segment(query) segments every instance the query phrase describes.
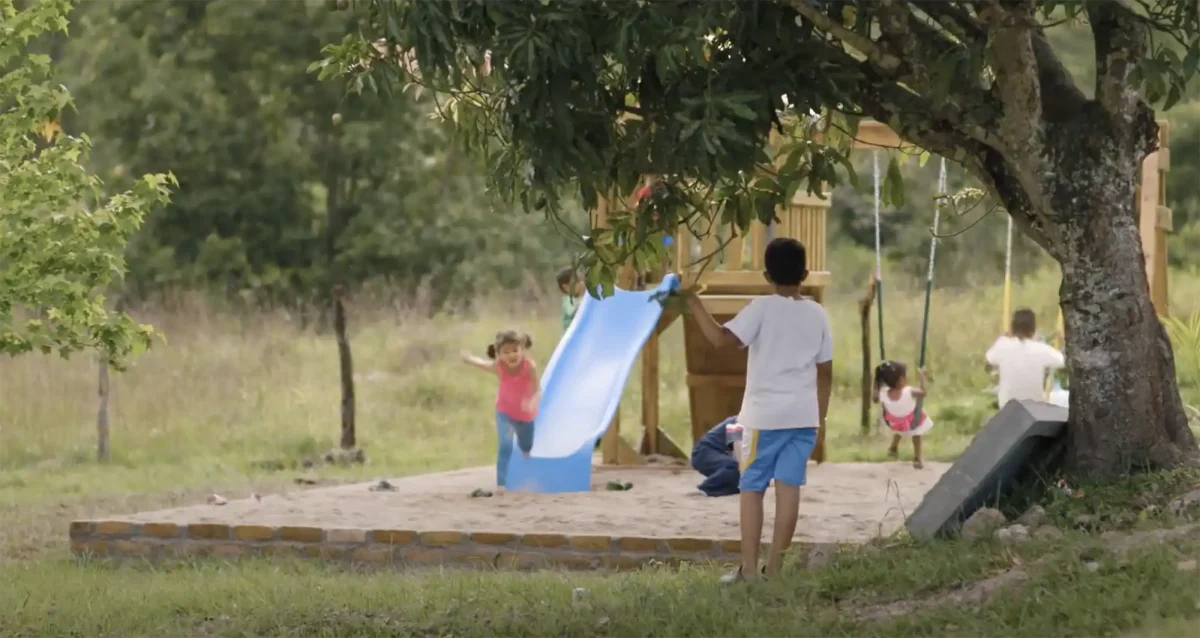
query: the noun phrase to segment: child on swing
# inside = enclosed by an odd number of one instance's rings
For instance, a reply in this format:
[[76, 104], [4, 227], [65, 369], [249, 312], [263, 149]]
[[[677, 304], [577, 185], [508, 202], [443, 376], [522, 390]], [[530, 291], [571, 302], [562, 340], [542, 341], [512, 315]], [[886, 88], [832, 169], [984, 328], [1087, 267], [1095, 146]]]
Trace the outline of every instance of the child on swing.
[[883, 415], [883, 423], [893, 432], [893, 438], [887, 452], [889, 459], [898, 458], [898, 448], [902, 437], [911, 437], [914, 453], [913, 468], [923, 469], [921, 454], [922, 436], [933, 427], [933, 422], [923, 408], [920, 415], [915, 414], [918, 400], [926, 396], [926, 378], [923, 370], [919, 371], [920, 386], [916, 388], [908, 384], [906, 364], [895, 361], [884, 361], [875, 369], [874, 391], [875, 401], [881, 404]]
[[1010, 333], [999, 338], [985, 354], [988, 371], [997, 370], [999, 374], [997, 393], [998, 409], [1012, 400], [1045, 401], [1045, 385], [1046, 373], [1065, 366], [1064, 354], [1048, 344], [1035, 339], [1037, 324], [1034, 312], [1028, 309], [1019, 309], [1013, 315], [1010, 326]]

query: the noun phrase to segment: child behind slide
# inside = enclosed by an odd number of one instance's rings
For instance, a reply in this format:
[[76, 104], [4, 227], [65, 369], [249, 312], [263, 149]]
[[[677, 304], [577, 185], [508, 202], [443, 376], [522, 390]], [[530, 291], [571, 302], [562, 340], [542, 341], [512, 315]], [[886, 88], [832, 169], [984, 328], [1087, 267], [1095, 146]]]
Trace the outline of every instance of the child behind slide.
[[691, 466], [698, 472], [707, 478], [696, 487], [700, 492], [711, 497], [727, 496], [739, 493], [738, 485], [740, 477], [740, 473], [738, 460], [741, 456], [742, 426], [737, 423], [737, 417], [733, 416], [721, 422], [702, 437], [694, 446], [691, 456]]
[[823, 437], [832, 381], [832, 338], [828, 318], [821, 305], [800, 295], [800, 286], [808, 275], [804, 245], [792, 238], [776, 238], [767, 245], [764, 257], [766, 279], [773, 285], [773, 294], [755, 298], [723, 327], [716, 322], [694, 290], [688, 297], [688, 306], [703, 335], [715, 348], [747, 347], [749, 351], [745, 391], [737, 420], [744, 428], [739, 486], [742, 563], [736, 572], [724, 576], [723, 583], [757, 580], [765, 491], [773, 479], [776, 499], [773, 537], [764, 573], [769, 576], [778, 573], [797, 524], [801, 485], [805, 485], [807, 461]]
[[562, 325], [564, 332], [568, 329], [577, 311], [584, 292], [584, 285], [575, 269], [568, 267], [564, 267], [557, 273], [556, 282], [561, 294], [561, 303]]
[[1035, 313], [1028, 309], [1019, 309], [1013, 315], [1010, 326], [1010, 334], [1001, 336], [985, 354], [988, 370], [996, 369], [999, 373], [997, 396], [998, 407], [1002, 407], [1011, 400], [1045, 401], [1044, 385], [1047, 372], [1064, 367], [1065, 359], [1061, 352], [1046, 343], [1035, 340], [1037, 326]]
[[519, 450], [525, 458], [529, 458], [533, 443], [534, 425], [540, 399], [540, 387], [536, 365], [526, 352], [533, 345], [528, 335], [512, 330], [506, 330], [498, 333], [487, 351], [488, 359], [483, 359], [464, 352], [462, 356], [463, 361], [477, 368], [495, 374], [499, 381], [495, 404], [496, 412], [496, 428], [498, 439], [496, 474], [497, 487], [502, 491], [507, 487], [507, 471], [512, 452], [512, 438], [515, 433]]
[[[556, 282], [561, 294], [561, 310], [562, 326], [564, 333], [570, 326], [579, 307], [583, 295], [586, 291], [578, 272], [574, 268], [564, 267], [557, 272]], [[594, 449], [599, 449], [603, 440], [598, 437], [594, 443]]]
[[881, 404], [883, 422], [894, 435], [888, 450], [888, 457], [894, 459], [898, 457], [898, 449], [902, 436], [911, 438], [914, 454], [913, 466], [917, 469], [923, 469], [921, 454], [922, 436], [933, 427], [933, 421], [923, 408], [920, 415], [915, 414], [918, 400], [927, 396], [925, 373], [920, 370], [920, 386], [915, 388], [908, 384], [906, 365], [895, 361], [884, 361], [875, 370], [875, 400]]

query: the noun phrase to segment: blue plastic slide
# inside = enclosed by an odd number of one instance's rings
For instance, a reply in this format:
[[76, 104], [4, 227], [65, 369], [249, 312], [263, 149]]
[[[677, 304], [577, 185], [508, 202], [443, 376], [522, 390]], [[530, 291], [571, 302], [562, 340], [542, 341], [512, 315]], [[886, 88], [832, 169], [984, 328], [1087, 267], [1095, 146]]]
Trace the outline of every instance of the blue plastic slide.
[[600, 300], [586, 295], [575, 317], [542, 373], [542, 394], [530, 459], [525, 459], [515, 447], [508, 471], [509, 489], [545, 493], [588, 491], [590, 487], [592, 458], [596, 442], [606, 431], [617, 409], [629, 374], [645, 342], [653, 332], [663, 311], [659, 298], [679, 287], [679, 278], [669, 274], [655, 290], [639, 291], [616, 290], [613, 296]]

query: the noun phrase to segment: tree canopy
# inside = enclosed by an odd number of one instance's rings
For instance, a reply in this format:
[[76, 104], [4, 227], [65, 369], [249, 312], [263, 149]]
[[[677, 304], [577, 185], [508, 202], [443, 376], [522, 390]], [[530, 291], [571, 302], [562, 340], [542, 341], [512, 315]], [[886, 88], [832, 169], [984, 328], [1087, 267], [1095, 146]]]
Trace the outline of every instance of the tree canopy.
[[[493, 188], [529, 209], [555, 213], [566, 192], [591, 205], [611, 189], [628, 196], [645, 175], [667, 176], [648, 206], [668, 214], [591, 233], [596, 278], [611, 281], [614, 264], [635, 246], [633, 261], [655, 261], [663, 256], [654, 235], [706, 214], [744, 229], [751, 219], [770, 220], [777, 205], [801, 187], [815, 192], [853, 177], [848, 153], [858, 118], [871, 117], [889, 124], [909, 141], [961, 163], [992, 188], [1023, 177], [1018, 170], [995, 173], [1000, 155], [1035, 151], [1029, 144], [1044, 131], [1041, 120], [1064, 122], [1087, 103], [1046, 36], [1045, 27], [1066, 21], [1090, 25], [1096, 48], [1095, 94], [1107, 117], [1146, 120], [1144, 127], [1154, 127], [1149, 103], [1169, 106], [1181, 97], [1200, 60], [1196, 5], [1186, 0], [1096, 3], [1026, 2], [921, 2], [835, 0], [498, 3], [463, 0], [433, 3], [377, 0], [359, 3], [370, 24], [365, 38], [352, 36], [328, 47], [323, 76], [346, 74], [354, 87], [425, 87], [445, 97], [441, 107], [470, 145], [487, 153]], [[1055, 244], [1027, 202], [1005, 201], [1027, 233], [1053, 253]], [[775, 171], [759, 170], [773, 161], [771, 150], [783, 158]], [[779, 131], [781, 143], [770, 149], [768, 132]], [[810, 143], [818, 131], [825, 133], [823, 145]], [[903, 197], [898, 184], [884, 191]]]
[[[321, 77], [347, 77], [352, 90], [416, 88], [432, 92], [467, 144], [487, 156], [491, 184], [498, 193], [553, 218], [567, 195], [593, 207], [603, 195], [622, 203], [649, 180], [654, 188], [586, 236], [588, 279], [593, 288], [611, 288], [620, 264], [649, 270], [667, 258], [663, 238], [683, 223], [704, 234], [707, 219], [744, 233], [753, 219], [769, 222], [798, 189], [816, 193], [855, 176], [849, 156], [859, 120], [867, 117], [885, 123], [909, 143], [958, 163], [984, 186], [1026, 236], [1043, 248], [1062, 268], [1061, 302], [1072, 386], [1068, 457], [1074, 467], [1090, 473], [1121, 473], [1136, 465], [1176, 465], [1199, 456], [1174, 380], [1173, 353], [1150, 300], [1135, 204], [1142, 160], [1159, 144], [1154, 104], [1167, 109], [1182, 98], [1200, 63], [1200, 8], [1194, 0], [1114, 0], [1107, 2], [972, 0], [936, 2], [893, 0], [696, 0], [505, 3], [464, 0], [439, 2], [367, 0], [354, 4], [368, 26], [327, 47]], [[1067, 70], [1046, 29], [1067, 20], [1090, 33], [1095, 68], [1089, 92]], [[893, 204], [905, 200], [901, 170], [892, 162], [885, 191]]]
[[73, 104], [67, 89], [50, 81], [51, 57], [29, 51], [30, 42], [49, 33], [65, 32], [70, 3], [65, 0], [37, 1], [18, 11], [12, 0], [0, 0], [0, 257], [0, 353], [14, 355], [32, 351], [57, 352], [64, 356], [86, 349], [96, 349], [118, 367], [133, 350], [149, 347], [153, 329], [105, 307], [105, 287], [125, 274], [125, 245], [152, 209], [168, 200], [174, 177], [168, 174], [146, 174], [134, 180], [129, 190], [106, 197], [101, 181], [85, 167], [90, 144], [88, 137], [65, 135], [59, 124], [61, 111]]

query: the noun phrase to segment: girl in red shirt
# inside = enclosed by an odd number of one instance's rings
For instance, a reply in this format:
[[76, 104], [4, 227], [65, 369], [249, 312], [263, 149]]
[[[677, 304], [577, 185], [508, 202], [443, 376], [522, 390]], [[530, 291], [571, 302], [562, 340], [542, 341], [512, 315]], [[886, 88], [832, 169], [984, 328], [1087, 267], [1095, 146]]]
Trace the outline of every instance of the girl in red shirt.
[[513, 450], [512, 440], [515, 433], [518, 447], [525, 458], [529, 458], [533, 443], [534, 425], [540, 398], [540, 383], [535, 362], [526, 353], [533, 343], [528, 335], [514, 330], [506, 330], [498, 333], [493, 343], [487, 349], [488, 360], [464, 352], [461, 359], [468, 364], [496, 375], [499, 381], [495, 404], [498, 441], [497, 456], [497, 487], [505, 489], [509, 459]]

